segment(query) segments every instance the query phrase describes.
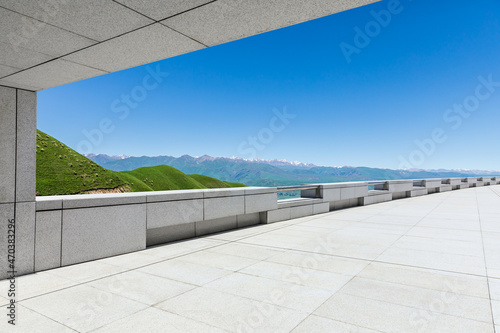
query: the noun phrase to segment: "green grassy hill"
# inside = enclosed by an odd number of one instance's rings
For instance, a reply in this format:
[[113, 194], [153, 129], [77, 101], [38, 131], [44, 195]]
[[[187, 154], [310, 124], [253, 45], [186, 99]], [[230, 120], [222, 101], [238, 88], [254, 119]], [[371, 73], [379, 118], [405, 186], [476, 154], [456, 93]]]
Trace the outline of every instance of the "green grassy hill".
[[145, 167], [130, 171], [120, 172], [111, 171], [104, 168], [73, 150], [57, 140], [41, 131], [37, 131], [37, 178], [36, 183], [37, 195], [57, 195], [102, 192], [133, 192], [190, 189], [244, 187], [245, 185], [238, 183], [227, 183], [214, 178], [200, 175], [188, 175], [172, 167], [163, 165], [152, 167]]
[[140, 168], [130, 171], [119, 172], [121, 178], [125, 180], [131, 187], [133, 191], [156, 191], [165, 190], [196, 189], [217, 188], [240, 187], [244, 187], [245, 185], [238, 183], [229, 183], [210, 177], [199, 175], [188, 175], [172, 167], [164, 165], [153, 167], [146, 167]]
[[37, 131], [37, 160], [36, 185], [37, 195], [47, 195], [74, 194], [94, 190], [123, 188], [125, 191], [127, 186], [125, 181], [119, 177], [119, 173], [105, 169], [60, 142], [52, 137], [40, 131]]

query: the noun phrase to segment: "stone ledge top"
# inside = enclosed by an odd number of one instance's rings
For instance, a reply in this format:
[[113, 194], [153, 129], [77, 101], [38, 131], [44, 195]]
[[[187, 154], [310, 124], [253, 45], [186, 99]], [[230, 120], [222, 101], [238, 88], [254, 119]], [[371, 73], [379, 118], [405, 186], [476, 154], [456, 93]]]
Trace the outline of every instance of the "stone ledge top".
[[245, 195], [266, 194], [271, 193], [277, 193], [277, 188], [275, 187], [248, 187], [246, 188], [245, 189]]
[[158, 202], [175, 201], [186, 200], [199, 199], [203, 199], [204, 195], [203, 190], [177, 190], [173, 191], [168, 191], [150, 192], [146, 192], [147, 202]]
[[359, 187], [368, 186], [368, 182], [362, 181], [358, 181], [360, 182], [352, 182], [332, 183], [327, 183], [313, 184], [310, 186], [319, 186], [323, 188], [323, 189], [340, 188], [355, 187]]
[[392, 192], [391, 192], [387, 190], [371, 190], [368, 192], [368, 196], [373, 196], [384, 195], [388, 194], [392, 195]]
[[44, 196], [40, 197], [36, 197], [36, 211], [57, 210], [63, 209], [62, 208], [62, 201], [64, 196]]
[[241, 196], [245, 195], [245, 190], [246, 188], [242, 187], [244, 188], [235, 188], [215, 189], [209, 189], [201, 190], [205, 198], [227, 197], [230, 196]]
[[319, 204], [324, 203], [323, 199], [317, 198], [319, 199], [305, 198], [297, 198], [295, 199], [290, 199], [282, 200], [278, 202], [278, 209], [282, 208], [286, 208], [302, 206], [308, 205]]
[[111, 194], [95, 194], [73, 195], [39, 197], [36, 198], [36, 207], [37, 211], [48, 210], [78, 208], [99, 207], [120, 205], [137, 204], [146, 203], [146, 197], [145, 193], [113, 193]]
[[153, 192], [120, 193], [102, 194], [69, 195], [53, 196], [42, 196], [36, 197], [36, 211], [56, 210], [74, 208], [79, 208], [98, 207], [120, 205], [148, 203], [189, 200], [208, 198], [265, 194], [278, 192], [276, 187], [249, 187], [247, 188], [204, 189], [163, 191]]
[[146, 203], [146, 195], [143, 193], [120, 193], [116, 194], [115, 193], [111, 194], [104, 194], [82, 195], [68, 196], [70, 197], [63, 198], [63, 209], [72, 208], [86, 208], [90, 207], [111, 206], [118, 205], [137, 204]]
[[386, 182], [390, 184], [404, 184], [411, 183], [419, 181], [424, 181], [421, 179], [407, 179], [405, 180], [387, 180]]

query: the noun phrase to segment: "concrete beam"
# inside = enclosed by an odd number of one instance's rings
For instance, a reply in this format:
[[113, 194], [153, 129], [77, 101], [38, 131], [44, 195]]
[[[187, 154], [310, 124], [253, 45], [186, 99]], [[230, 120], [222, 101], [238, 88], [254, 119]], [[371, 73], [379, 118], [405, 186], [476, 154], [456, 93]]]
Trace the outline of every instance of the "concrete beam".
[[281, 28], [376, 2], [379, 0], [308, 0], [279, 0], [257, 1], [229, 0], [191, 0], [179, 1], [157, 0], [97, 0], [75, 1], [60, 0], [46, 1], [16, 0], [0, 0], [0, 85], [36, 91], [96, 76], [161, 60], [197, 50]]
[[161, 21], [161, 23], [178, 31], [208, 46], [213, 46], [269, 31], [289, 26], [292, 21], [296, 24], [343, 11], [376, 2], [372, 0], [353, 0], [349, 1], [321, 0], [272, 0], [264, 1], [220, 0]]

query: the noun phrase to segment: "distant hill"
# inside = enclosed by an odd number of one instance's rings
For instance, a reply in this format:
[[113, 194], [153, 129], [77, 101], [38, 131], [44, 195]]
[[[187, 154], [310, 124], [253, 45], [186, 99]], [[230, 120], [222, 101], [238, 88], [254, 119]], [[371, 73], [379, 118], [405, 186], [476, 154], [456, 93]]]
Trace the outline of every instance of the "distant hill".
[[37, 195], [52, 195], [82, 193], [88, 191], [100, 189], [121, 189], [121, 191], [131, 191], [126, 182], [120, 178], [117, 172], [107, 170], [91, 160], [81, 155], [54, 138], [40, 131], [37, 131], [37, 158], [36, 185]]
[[101, 164], [106, 168], [117, 171], [131, 170], [145, 166], [168, 165], [188, 174], [200, 174], [223, 180], [227, 182], [241, 182], [253, 186], [276, 186], [333, 182], [376, 180], [461, 177], [473, 176], [478, 174], [485, 175], [500, 175], [500, 172], [475, 171], [471, 170], [397, 170], [362, 167], [326, 167], [303, 163], [278, 160], [248, 160], [237, 158], [213, 157], [209, 156], [195, 157], [185, 155], [177, 158], [172, 156], [140, 157], [131, 157], [123, 159], [117, 159]]
[[198, 175], [188, 175], [172, 167], [163, 165], [159, 166], [139, 168], [140, 169], [124, 172], [119, 172], [108, 170], [86, 157], [78, 153], [54, 138], [40, 131], [37, 131], [37, 155], [36, 186], [37, 196], [94, 193], [123, 192], [132, 192], [189, 189], [243, 187], [247, 185], [239, 183], [227, 183], [214, 178]]

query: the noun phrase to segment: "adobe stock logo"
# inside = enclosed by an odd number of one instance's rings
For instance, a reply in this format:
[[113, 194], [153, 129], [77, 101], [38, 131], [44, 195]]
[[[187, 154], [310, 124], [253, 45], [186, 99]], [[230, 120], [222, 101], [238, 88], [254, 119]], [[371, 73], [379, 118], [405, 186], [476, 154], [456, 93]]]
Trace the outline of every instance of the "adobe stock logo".
[[[451, 129], [455, 131], [461, 127], [465, 119], [467, 119], [480, 108], [481, 103], [489, 99], [496, 91], [500, 86], [500, 81], [494, 81], [492, 75], [488, 75], [488, 79], [482, 76], [478, 77], [479, 84], [475, 88], [474, 93], [464, 98], [463, 102], [454, 104], [453, 107], [446, 110], [443, 115], [444, 122], [450, 125]], [[420, 167], [425, 163], [426, 159], [435, 153], [439, 145], [445, 143], [448, 139], [447, 131], [442, 128], [435, 128], [432, 132], [430, 137], [423, 140], [415, 140], [414, 142], [417, 148], [410, 153], [407, 157], [399, 156], [399, 169], [408, 169]]]
[[356, 34], [355, 35], [352, 44], [344, 42], [340, 43], [339, 46], [348, 64], [351, 63], [354, 54], [359, 54], [370, 45], [373, 39], [380, 35], [383, 29], [389, 26], [394, 16], [402, 13], [404, 9], [399, 0], [389, 0], [387, 3], [387, 9], [383, 9], [379, 11], [372, 10], [370, 14], [374, 19], [366, 23], [363, 29], [356, 25], [353, 29]]

